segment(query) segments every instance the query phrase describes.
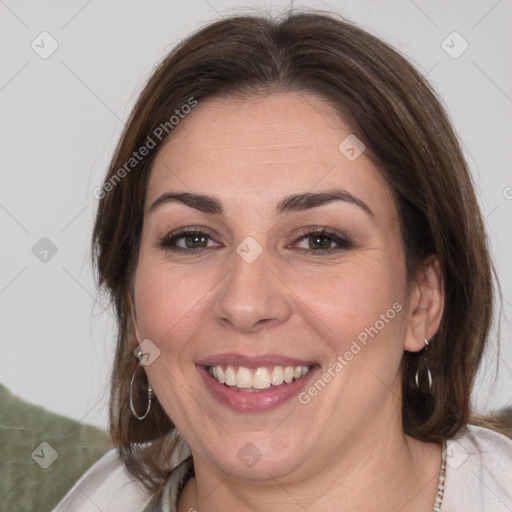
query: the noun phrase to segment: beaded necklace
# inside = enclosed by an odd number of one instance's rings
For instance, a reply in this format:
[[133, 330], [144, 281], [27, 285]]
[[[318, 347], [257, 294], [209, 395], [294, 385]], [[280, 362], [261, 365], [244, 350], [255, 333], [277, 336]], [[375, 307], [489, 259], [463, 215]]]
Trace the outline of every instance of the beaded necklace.
[[440, 512], [444, 493], [445, 476], [446, 464], [446, 459], [444, 455], [446, 447], [446, 443], [443, 443], [442, 458], [441, 469], [439, 477], [437, 492], [434, 505], [432, 512]]

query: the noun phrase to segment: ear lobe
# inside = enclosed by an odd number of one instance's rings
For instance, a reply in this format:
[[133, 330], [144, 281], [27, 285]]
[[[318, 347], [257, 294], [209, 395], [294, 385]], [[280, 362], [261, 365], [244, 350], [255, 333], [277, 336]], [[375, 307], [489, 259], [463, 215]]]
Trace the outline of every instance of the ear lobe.
[[410, 295], [409, 308], [409, 318], [405, 342], [404, 349], [411, 352], [416, 352], [424, 348], [425, 344], [425, 340], [430, 340], [438, 330], [441, 322], [445, 303], [444, 283], [440, 264], [436, 257], [431, 257], [422, 267], [417, 273]]

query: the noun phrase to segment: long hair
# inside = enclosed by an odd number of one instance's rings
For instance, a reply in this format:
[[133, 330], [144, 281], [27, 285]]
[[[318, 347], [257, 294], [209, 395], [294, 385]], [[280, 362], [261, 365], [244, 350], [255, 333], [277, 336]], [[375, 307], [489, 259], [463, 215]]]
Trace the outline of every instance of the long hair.
[[[404, 432], [419, 440], [437, 442], [453, 437], [469, 422], [471, 390], [487, 340], [493, 311], [492, 268], [483, 224], [467, 165], [444, 109], [424, 77], [397, 52], [377, 38], [339, 17], [318, 13], [295, 13], [276, 19], [263, 16], [234, 16], [209, 24], [178, 45], [155, 70], [134, 107], [113, 158], [102, 189], [93, 235], [93, 252], [100, 285], [109, 291], [117, 314], [118, 337], [111, 383], [110, 424], [111, 435], [128, 470], [151, 490], [159, 489], [172, 467], [171, 457], [184, 448], [173, 424], [156, 399], [147, 419], [139, 423], [129, 410], [130, 379], [138, 363], [132, 352], [136, 345], [129, 306], [133, 277], [137, 264], [147, 183], [153, 162], [162, 144], [180, 127], [169, 121], [185, 105], [222, 95], [247, 97], [279, 91], [311, 92], [329, 102], [366, 146], [368, 155], [385, 178], [393, 194], [399, 218], [409, 279], [432, 255], [439, 259], [445, 291], [446, 304], [440, 328], [430, 343], [429, 360], [435, 378], [429, 395], [419, 393], [413, 379], [420, 360], [418, 353], [404, 353], [402, 364], [402, 415]], [[146, 382], [139, 371], [134, 382], [135, 400], [146, 397]], [[149, 136], [155, 145], [144, 158], [131, 160], [135, 151], [148, 144]], [[161, 139], [154, 136], [156, 128], [167, 127]]]

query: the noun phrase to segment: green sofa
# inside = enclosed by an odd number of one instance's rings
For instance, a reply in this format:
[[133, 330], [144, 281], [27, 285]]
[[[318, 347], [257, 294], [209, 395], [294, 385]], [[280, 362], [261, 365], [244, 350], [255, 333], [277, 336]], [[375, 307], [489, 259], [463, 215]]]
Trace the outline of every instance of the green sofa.
[[106, 433], [99, 429], [50, 412], [41, 407], [29, 403], [14, 395], [5, 387], [0, 384], [0, 510], [8, 512], [47, 512], [51, 511], [83, 473], [98, 459], [112, 448]]

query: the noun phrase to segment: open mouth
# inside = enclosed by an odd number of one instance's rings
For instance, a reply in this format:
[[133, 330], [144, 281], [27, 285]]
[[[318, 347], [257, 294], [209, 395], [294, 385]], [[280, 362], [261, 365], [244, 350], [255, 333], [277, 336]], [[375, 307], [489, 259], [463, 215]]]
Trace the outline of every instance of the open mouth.
[[300, 379], [309, 373], [313, 366], [284, 366], [276, 365], [272, 367], [266, 367], [248, 368], [243, 366], [221, 365], [207, 366], [208, 374], [218, 382], [228, 387], [233, 391], [248, 392], [258, 392], [271, 390]]
[[221, 404], [237, 412], [258, 413], [272, 410], [292, 400], [321, 369], [320, 364], [310, 359], [298, 359], [283, 355], [270, 354], [244, 355], [233, 353], [226, 353], [208, 356], [196, 362], [197, 369], [203, 380], [209, 393]]

